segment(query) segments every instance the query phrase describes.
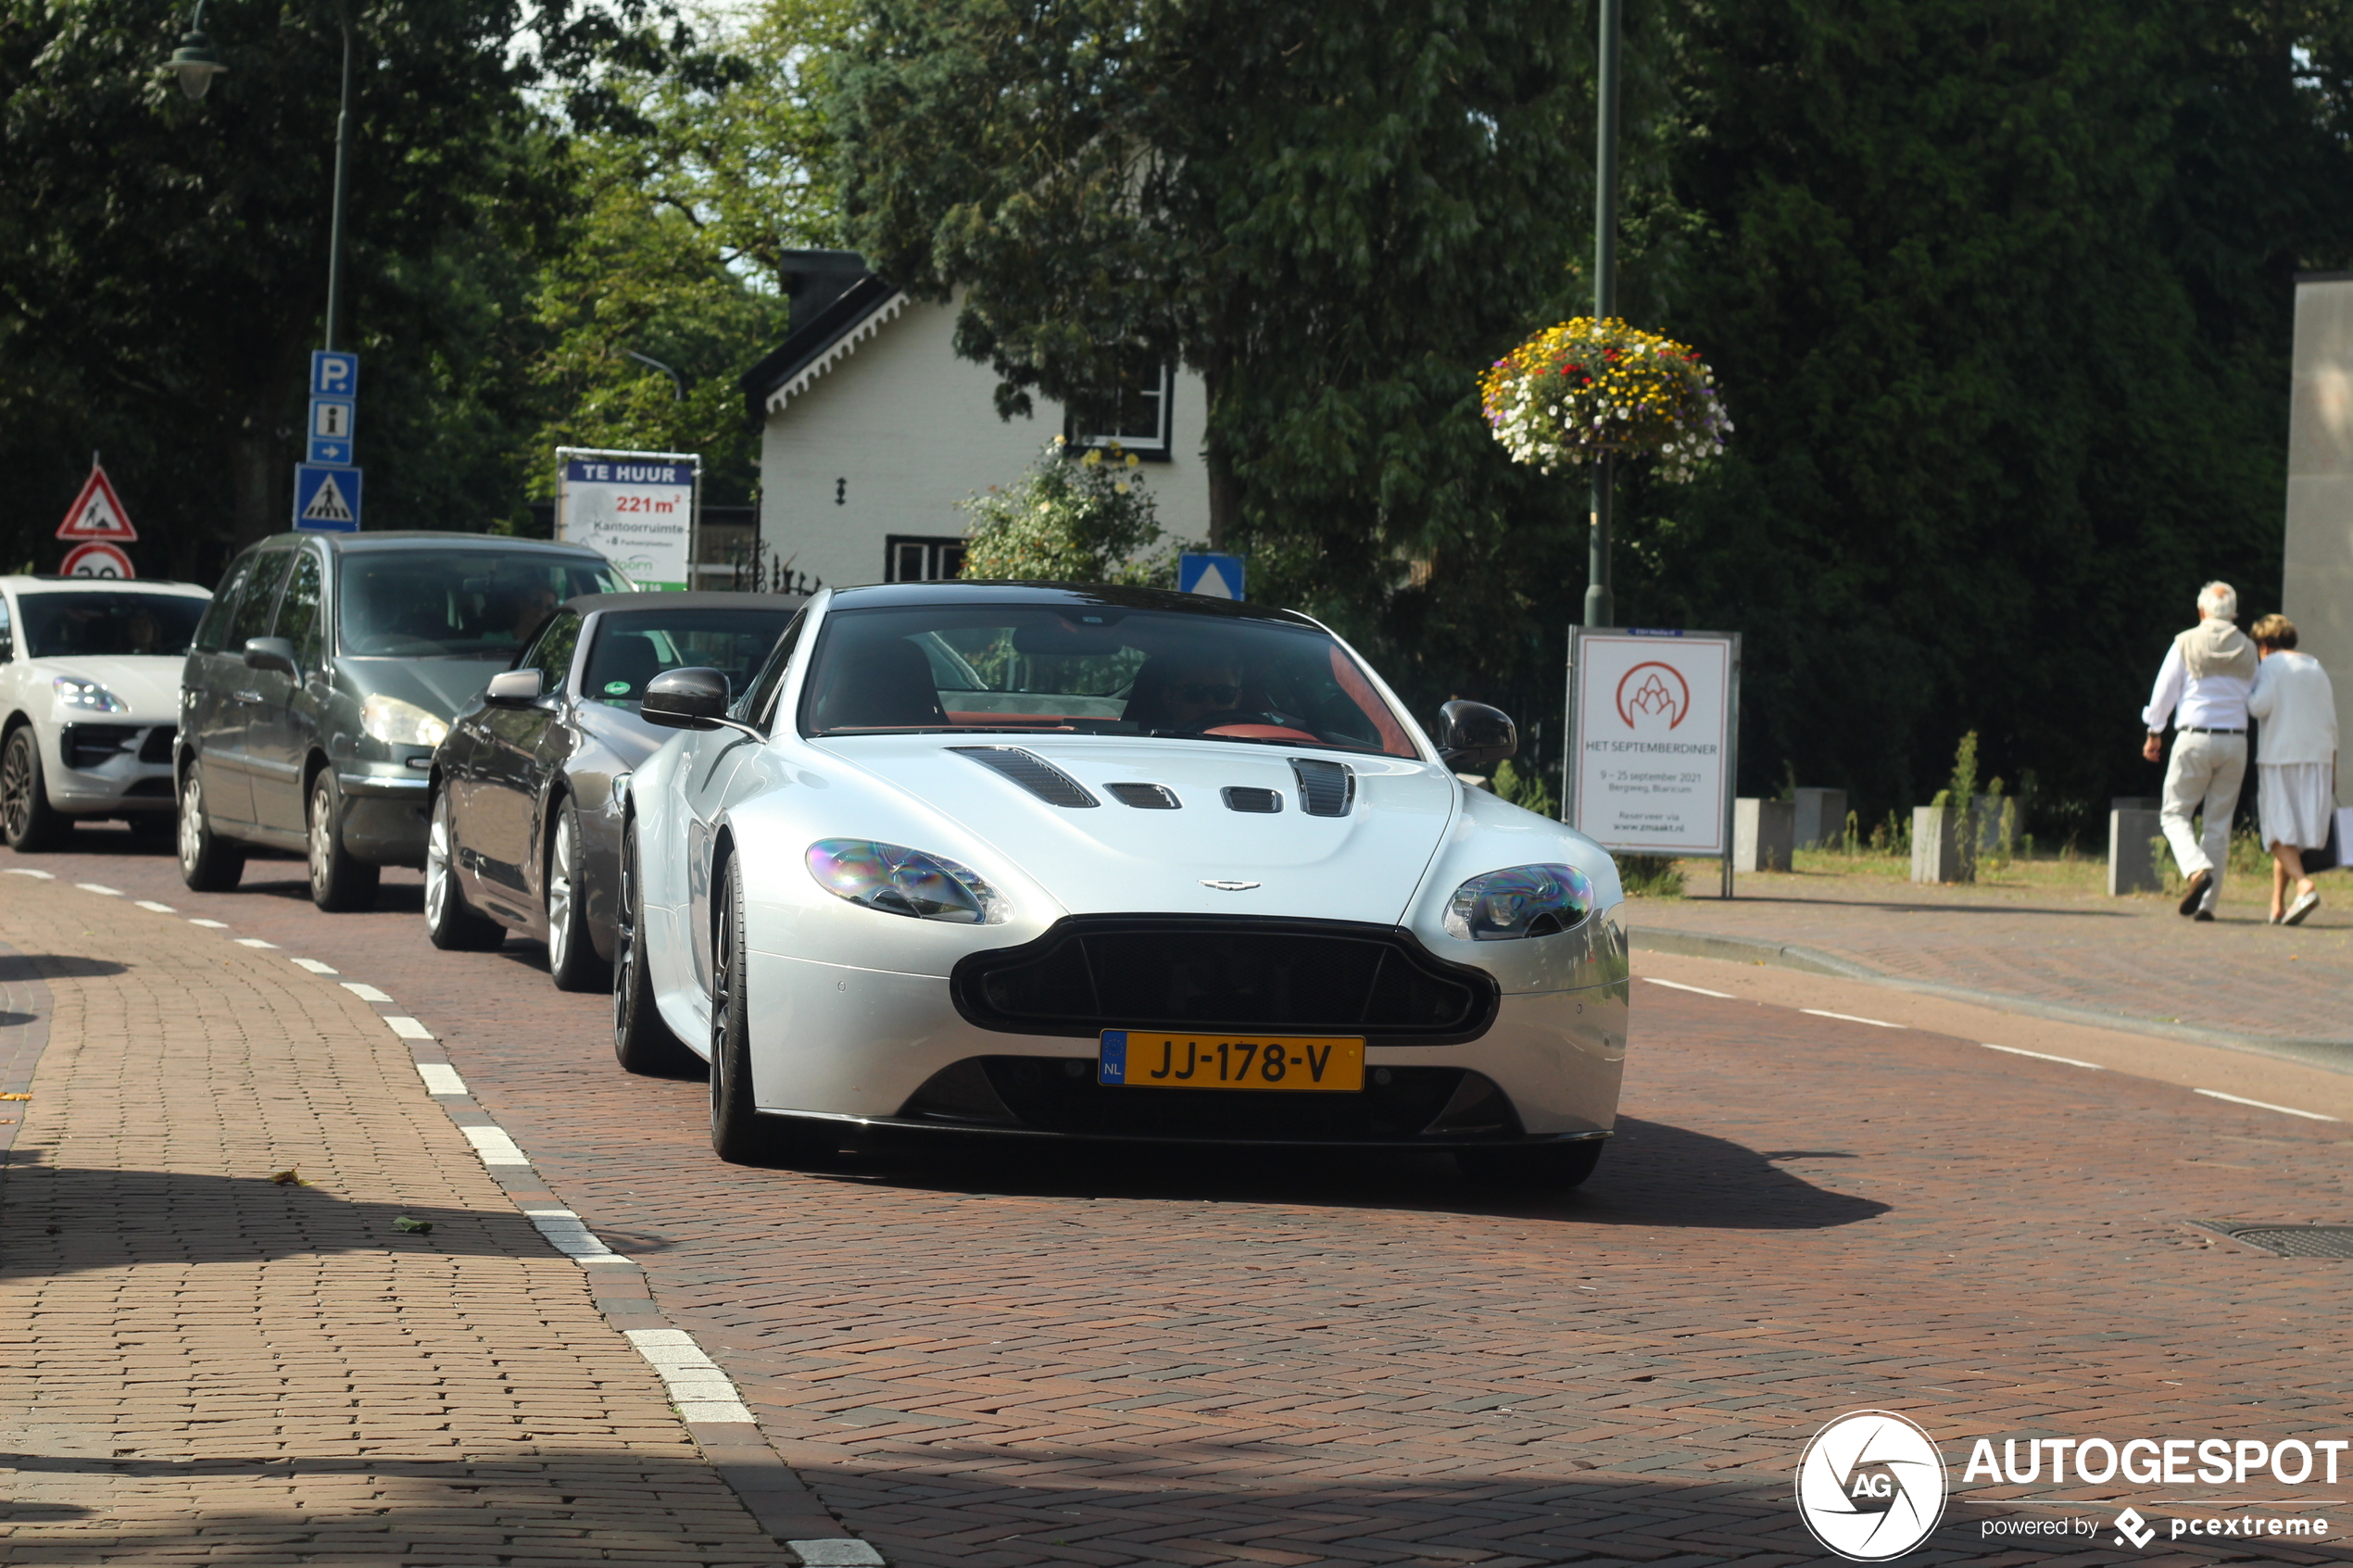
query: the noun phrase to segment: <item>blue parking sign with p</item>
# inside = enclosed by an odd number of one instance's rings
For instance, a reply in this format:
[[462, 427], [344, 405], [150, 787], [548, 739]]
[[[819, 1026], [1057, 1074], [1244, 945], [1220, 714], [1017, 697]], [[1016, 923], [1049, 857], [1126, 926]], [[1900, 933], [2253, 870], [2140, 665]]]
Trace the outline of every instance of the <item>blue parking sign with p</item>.
[[310, 390], [314, 396], [349, 397], [356, 395], [359, 369], [357, 354], [321, 350], [311, 354], [312, 381]]

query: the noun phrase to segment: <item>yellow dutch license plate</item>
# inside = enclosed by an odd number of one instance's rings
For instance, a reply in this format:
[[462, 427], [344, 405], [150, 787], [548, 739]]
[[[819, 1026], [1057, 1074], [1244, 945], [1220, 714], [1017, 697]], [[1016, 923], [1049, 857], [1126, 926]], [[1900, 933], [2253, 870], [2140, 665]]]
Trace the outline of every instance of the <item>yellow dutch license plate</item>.
[[1104, 1031], [1101, 1037], [1098, 1081], [1105, 1085], [1245, 1090], [1357, 1092], [1364, 1088], [1365, 1042], [1362, 1037], [1330, 1037], [1200, 1035], [1145, 1031]]

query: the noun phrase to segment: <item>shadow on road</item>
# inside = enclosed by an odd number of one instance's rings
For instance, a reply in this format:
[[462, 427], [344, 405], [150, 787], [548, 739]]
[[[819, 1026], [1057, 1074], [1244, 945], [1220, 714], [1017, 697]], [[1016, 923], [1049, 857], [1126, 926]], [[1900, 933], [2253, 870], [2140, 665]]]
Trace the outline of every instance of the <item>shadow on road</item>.
[[31, 983], [53, 979], [94, 978], [123, 974], [128, 966], [112, 960], [72, 955], [33, 954], [0, 952], [0, 984]]
[[[50, 1276], [86, 1270], [263, 1261], [297, 1255], [370, 1251], [494, 1257], [559, 1256], [520, 1212], [417, 1206], [346, 1198], [312, 1185], [276, 1185], [269, 1172], [236, 1177], [171, 1172], [52, 1167], [20, 1148], [0, 1158], [0, 1279]], [[670, 1245], [655, 1237], [615, 1237], [608, 1243], [633, 1255], [659, 1252]], [[402, 1217], [432, 1223], [429, 1234], [405, 1233], [395, 1226]]]
[[829, 1174], [839, 1180], [985, 1195], [1304, 1204], [1513, 1215], [1567, 1223], [1719, 1229], [1812, 1230], [1857, 1223], [1887, 1211], [1886, 1204], [1815, 1185], [1762, 1153], [1731, 1141], [1672, 1125], [1621, 1117], [1596, 1174], [1574, 1192], [1542, 1193], [1481, 1186], [1466, 1180], [1443, 1152], [1339, 1149], [1284, 1149], [902, 1140], [864, 1152]]

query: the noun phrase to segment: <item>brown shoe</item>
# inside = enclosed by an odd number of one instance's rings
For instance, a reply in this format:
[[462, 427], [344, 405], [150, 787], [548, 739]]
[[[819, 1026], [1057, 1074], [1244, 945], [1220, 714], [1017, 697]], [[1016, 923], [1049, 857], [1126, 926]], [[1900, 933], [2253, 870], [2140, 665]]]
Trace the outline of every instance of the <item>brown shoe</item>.
[[2179, 913], [2186, 917], [2196, 914], [2206, 891], [2211, 881], [2210, 872], [2203, 870], [2189, 876], [2183, 896], [2179, 906]]

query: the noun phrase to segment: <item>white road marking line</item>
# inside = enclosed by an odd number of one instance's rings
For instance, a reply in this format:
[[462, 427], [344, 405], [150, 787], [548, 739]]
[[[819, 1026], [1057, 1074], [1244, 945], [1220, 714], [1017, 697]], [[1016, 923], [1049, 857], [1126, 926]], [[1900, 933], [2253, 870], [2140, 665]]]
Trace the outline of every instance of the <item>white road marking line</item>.
[[191, 918], [187, 922], [197, 927], [210, 929], [228, 929], [226, 922], [208, 919]]
[[79, 889], [110, 897], [122, 897], [121, 890], [94, 883], [83, 883], [75, 884]]
[[1655, 977], [1644, 976], [1647, 983], [1682, 991], [1722, 999], [1739, 999], [1730, 994]]
[[2241, 1105], [2270, 1110], [2301, 1118], [2332, 1123], [2338, 1122], [2339, 1118], [2308, 1110], [2261, 1101], [2207, 1088], [2197, 1088], [2193, 1091], [2197, 1094]]
[[2106, 1071], [2101, 1065], [2071, 1058], [1986, 1042], [1980, 1042], [1982, 1047], [2011, 1054], [2096, 1071]]
[[625, 1336], [663, 1380], [673, 1400], [687, 1422], [749, 1424], [754, 1420], [732, 1382], [685, 1330], [624, 1330]]
[[580, 1263], [626, 1263], [630, 1261], [614, 1253], [589, 1230], [585, 1222], [566, 1211], [560, 1213], [526, 1210], [526, 1213], [542, 1235], [560, 1251]]
[[361, 1000], [372, 1003], [390, 1003], [393, 999], [389, 995], [371, 985], [359, 982], [343, 981], [342, 987], [351, 992]]
[[529, 1160], [504, 1130], [494, 1126], [463, 1126], [461, 1130], [485, 1165], [495, 1166], [503, 1165], [528, 1166]]
[[1906, 1026], [1882, 1021], [1815, 1009], [1799, 1009], [1800, 1013], [1885, 1028], [1899, 1029]]
[[136, 900], [136, 907], [154, 912], [164, 913], [177, 913], [176, 909], [171, 906], [150, 900]]
[[27, 868], [9, 868], [6, 874], [15, 874], [43, 880], [55, 880], [54, 873], [44, 871]]
[[808, 1568], [883, 1568], [887, 1562], [869, 1542], [854, 1537], [832, 1537], [810, 1540], [793, 1540], [785, 1543]]
[[430, 1094], [465, 1095], [469, 1093], [462, 1079], [454, 1067], [445, 1063], [416, 1063], [416, 1069]]
[[428, 1040], [435, 1038], [418, 1019], [403, 1015], [384, 1015], [384, 1021], [398, 1037], [409, 1039], [422, 1039]]
[[319, 960], [304, 958], [292, 958], [289, 961], [311, 973], [321, 975], [335, 975], [340, 972]]
[[259, 938], [240, 938], [235, 940], [238, 945], [263, 949], [275, 949], [278, 945]]

